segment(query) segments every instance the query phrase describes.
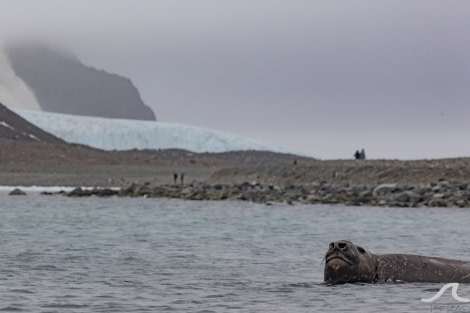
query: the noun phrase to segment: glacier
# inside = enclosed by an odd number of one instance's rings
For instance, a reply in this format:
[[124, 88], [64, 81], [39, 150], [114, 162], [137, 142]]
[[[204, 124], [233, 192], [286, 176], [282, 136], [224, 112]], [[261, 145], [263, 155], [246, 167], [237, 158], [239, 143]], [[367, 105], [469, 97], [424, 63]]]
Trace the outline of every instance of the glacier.
[[118, 119], [80, 116], [39, 111], [10, 108], [14, 112], [45, 131], [70, 143], [81, 144], [104, 150], [114, 150], [149, 149], [153, 150], [164, 149], [182, 149], [198, 153], [208, 152], [212, 153], [245, 150], [268, 151], [301, 155], [307, 155], [304, 153], [294, 152], [279, 146], [268, 144], [248, 138], [210, 129], [182, 124], [154, 121], [142, 121], [126, 119]]

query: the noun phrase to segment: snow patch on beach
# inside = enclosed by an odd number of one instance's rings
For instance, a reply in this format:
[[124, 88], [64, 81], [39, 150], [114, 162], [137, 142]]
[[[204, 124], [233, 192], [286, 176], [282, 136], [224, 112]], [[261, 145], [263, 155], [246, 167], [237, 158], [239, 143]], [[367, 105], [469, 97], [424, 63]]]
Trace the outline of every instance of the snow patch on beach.
[[78, 116], [46, 112], [21, 110], [13, 109], [17, 114], [44, 130], [68, 142], [82, 144], [104, 150], [159, 149], [183, 149], [198, 153], [207, 152], [217, 153], [230, 151], [249, 150], [267, 151], [305, 155], [305, 153], [294, 152], [275, 145], [268, 144], [251, 139], [227, 133], [199, 127], [181, 124], [150, 121], [145, 121]]
[[[15, 189], [19, 189], [27, 193], [33, 193], [50, 192], [52, 193], [61, 191], [70, 192], [76, 188], [78, 187], [60, 186], [1, 186], [0, 184], [0, 193], [8, 193]], [[97, 187], [92, 187], [82, 186], [81, 189], [86, 190], [92, 190]], [[120, 188], [118, 187], [106, 187], [107, 189], [120, 190]]]
[[62, 190], [68, 192], [69, 192], [76, 188], [76, 187], [55, 186], [0, 186], [0, 192], [9, 192], [15, 189], [19, 189], [25, 192], [32, 192], [36, 193], [43, 192], [58, 192]]

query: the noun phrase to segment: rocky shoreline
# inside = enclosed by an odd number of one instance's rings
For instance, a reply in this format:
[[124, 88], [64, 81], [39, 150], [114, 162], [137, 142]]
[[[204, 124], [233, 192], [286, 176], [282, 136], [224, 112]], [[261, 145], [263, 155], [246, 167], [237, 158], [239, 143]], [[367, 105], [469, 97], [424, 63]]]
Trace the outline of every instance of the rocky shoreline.
[[[255, 151], [243, 151], [224, 153], [210, 153], [198, 154], [183, 150], [131, 151], [103, 151], [77, 145], [51, 144], [10, 140], [0, 140], [3, 148], [0, 152], [0, 186], [61, 186], [68, 187], [85, 186], [96, 189], [86, 190], [77, 189], [69, 196], [92, 196], [166, 197], [193, 200], [230, 200], [249, 201], [267, 204], [277, 202], [314, 204], [318, 203], [333, 204], [406, 207], [424, 206], [455, 207], [470, 207], [470, 158], [456, 158], [424, 160], [319, 160], [297, 156]], [[175, 173], [180, 179], [183, 172], [185, 184], [172, 184]]]
[[[87, 190], [77, 188], [69, 192], [58, 192], [71, 197], [83, 197], [92, 196], [107, 197], [111, 196], [161, 198], [170, 198], [190, 200], [226, 200], [247, 201], [268, 204], [276, 203], [325, 204], [340, 204], [358, 206], [366, 205], [371, 206], [406, 207], [470, 207], [470, 184], [442, 180], [433, 183], [425, 184], [396, 184], [360, 185], [317, 183], [296, 185], [292, 184], [278, 185], [243, 182], [239, 184], [208, 184], [200, 182], [195, 182], [185, 185], [164, 185], [154, 186], [135, 184], [120, 189], [98, 188]], [[50, 195], [54, 193], [42, 193]]]

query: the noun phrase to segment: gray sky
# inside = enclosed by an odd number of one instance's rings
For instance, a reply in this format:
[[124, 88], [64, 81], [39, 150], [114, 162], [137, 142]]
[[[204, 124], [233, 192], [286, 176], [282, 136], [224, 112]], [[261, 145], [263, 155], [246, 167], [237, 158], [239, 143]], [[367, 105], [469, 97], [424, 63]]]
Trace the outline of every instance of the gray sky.
[[407, 159], [470, 156], [470, 125], [468, 121], [470, 114], [470, 2], [422, 0], [404, 1], [353, 1], [202, 0], [194, 1], [122, 0], [42, 1], [32, 0], [1, 0], [0, 5], [2, 16], [0, 34], [6, 38], [30, 36], [44, 38], [65, 45], [86, 64], [129, 77], [138, 88], [145, 103], [152, 107], [160, 121], [184, 123], [230, 132], [305, 152], [322, 159], [351, 158], [356, 149], [365, 148], [369, 158], [394, 158]]

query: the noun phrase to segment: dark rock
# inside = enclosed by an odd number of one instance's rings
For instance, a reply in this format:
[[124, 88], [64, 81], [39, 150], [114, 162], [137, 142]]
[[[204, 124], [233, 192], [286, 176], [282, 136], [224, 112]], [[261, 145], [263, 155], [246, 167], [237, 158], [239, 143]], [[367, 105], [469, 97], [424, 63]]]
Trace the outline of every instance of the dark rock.
[[77, 187], [67, 194], [67, 196], [72, 197], [82, 197], [89, 196], [91, 195], [90, 191], [85, 190], [81, 189], [83, 188]]
[[136, 196], [138, 195], [138, 191], [141, 186], [139, 184], [133, 183], [127, 187], [123, 189], [120, 190], [122, 191], [118, 194], [125, 196]]
[[421, 197], [422, 196], [417, 193], [412, 191], [406, 191], [399, 193], [395, 196], [393, 198], [394, 201], [402, 203], [405, 202], [411, 202], [415, 203], [418, 202]]
[[20, 189], [16, 188], [10, 192], [9, 195], [15, 196], [18, 195], [26, 195], [26, 193]]
[[77, 187], [70, 192], [65, 194], [70, 197], [88, 197], [92, 196], [105, 197], [113, 196], [118, 194], [118, 191], [107, 188], [95, 188], [91, 190], [83, 190], [82, 188], [78, 187]]
[[94, 195], [95, 195], [99, 197], [107, 197], [114, 196], [118, 194], [118, 191], [116, 190], [105, 188], [103, 189], [98, 189], [94, 190]]

